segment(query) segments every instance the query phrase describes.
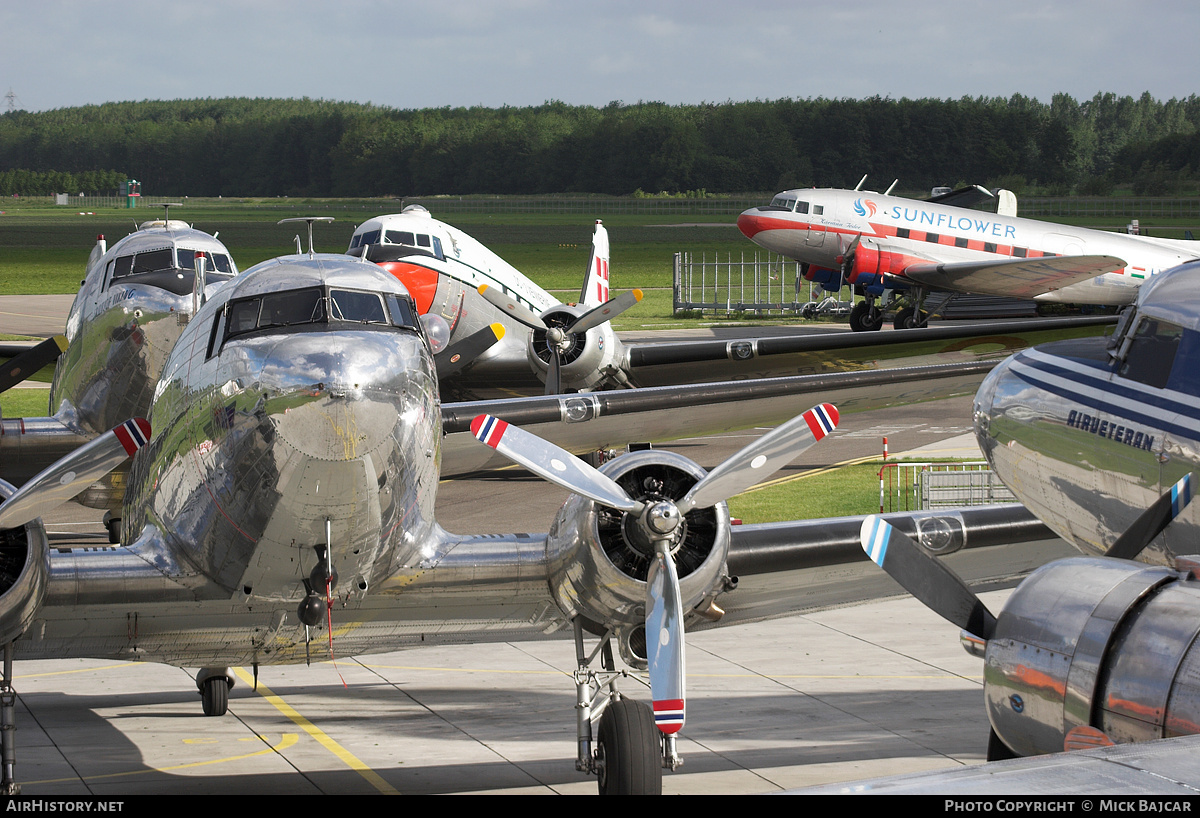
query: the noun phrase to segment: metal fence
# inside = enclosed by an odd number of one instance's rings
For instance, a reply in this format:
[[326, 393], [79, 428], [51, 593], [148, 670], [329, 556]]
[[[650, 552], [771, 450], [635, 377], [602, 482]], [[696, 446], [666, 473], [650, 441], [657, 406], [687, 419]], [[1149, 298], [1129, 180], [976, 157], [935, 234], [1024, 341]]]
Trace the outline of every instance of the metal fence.
[[984, 460], [958, 463], [918, 463], [902, 462], [884, 463], [879, 472], [880, 500], [880, 512], [924, 510], [963, 506], [996, 504], [1017, 502], [1015, 496], [999, 480]]
[[[757, 251], [740, 253], [712, 254], [702, 253], [698, 260], [691, 252], [676, 252], [673, 258], [673, 310], [676, 315], [683, 313], [749, 313], [757, 315], [810, 315], [816, 310], [818, 302], [812, 301], [817, 285], [804, 279], [798, 262], [770, 252]], [[828, 311], [841, 309], [822, 301]], [[848, 302], [840, 302], [847, 313], [850, 306]]]

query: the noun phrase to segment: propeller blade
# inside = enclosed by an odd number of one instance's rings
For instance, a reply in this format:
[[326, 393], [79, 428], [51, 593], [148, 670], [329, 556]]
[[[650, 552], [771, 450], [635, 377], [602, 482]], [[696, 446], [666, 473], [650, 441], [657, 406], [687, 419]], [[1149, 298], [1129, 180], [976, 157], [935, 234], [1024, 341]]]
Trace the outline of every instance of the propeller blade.
[[644, 508], [643, 504], [632, 499], [622, 488], [609, 478], [559, 447], [500, 419], [489, 415], [479, 415], [472, 420], [471, 429], [475, 437], [501, 454], [545, 479], [603, 505], [624, 511], [638, 513]]
[[792, 459], [835, 429], [839, 421], [838, 410], [830, 404], [826, 403], [814, 407], [758, 439], [722, 463], [701, 480], [676, 505], [684, 516], [694, 508], [711, 506], [743, 491], [772, 474]]
[[551, 344], [549, 348], [551, 354], [546, 377], [544, 394], [548, 396], [557, 395], [561, 393], [561, 352], [557, 345]]
[[1148, 508], [1118, 539], [1106, 552], [1104, 556], [1113, 558], [1132, 560], [1178, 516], [1190, 502], [1192, 497], [1191, 484], [1191, 474], [1187, 473], [1175, 484]]
[[685, 648], [682, 604], [676, 567], [667, 550], [667, 544], [665, 540], [657, 547], [647, 575], [646, 626], [646, 646], [655, 721], [661, 732], [671, 734], [681, 730], [685, 719]]
[[67, 343], [65, 336], [57, 335], [38, 344], [7, 361], [0, 372], [0, 392], [8, 390], [49, 364], [54, 363], [61, 354], [66, 351]]
[[527, 307], [496, 288], [488, 285], [481, 285], [478, 289], [479, 294], [490, 303], [520, 323], [530, 328], [544, 330], [548, 328], [540, 316]]
[[632, 307], [641, 301], [644, 295], [640, 289], [634, 289], [607, 301], [595, 307], [576, 318], [574, 322], [563, 329], [570, 333], [581, 333], [608, 321]]
[[940, 560], [927, 554], [915, 541], [886, 522], [876, 514], [864, 519], [860, 534], [861, 544], [868, 557], [882, 568], [906, 590], [925, 605], [951, 623], [986, 640], [992, 639], [997, 620], [960, 577]]
[[504, 337], [506, 332], [503, 324], [497, 322], [453, 343], [434, 357], [439, 377], [446, 377], [454, 374], [470, 363]]
[[72, 498], [113, 469], [147, 443], [151, 432], [149, 423], [141, 418], [134, 418], [82, 446], [59, 460], [27, 482], [0, 506], [0, 529], [15, 528], [47, 513]]

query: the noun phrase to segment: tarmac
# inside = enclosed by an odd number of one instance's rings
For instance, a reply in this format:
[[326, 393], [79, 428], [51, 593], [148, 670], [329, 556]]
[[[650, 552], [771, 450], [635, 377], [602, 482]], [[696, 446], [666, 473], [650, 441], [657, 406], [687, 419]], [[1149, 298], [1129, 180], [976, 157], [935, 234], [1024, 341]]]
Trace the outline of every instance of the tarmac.
[[[16, 776], [25, 795], [112, 798], [141, 794], [592, 794], [597, 781], [575, 770], [574, 649], [570, 640], [426, 648], [303, 666], [262, 667], [255, 687], [251, 669], [239, 668], [226, 717], [204, 718], [191, 671], [159, 665], [88, 660], [18, 661], [15, 670], [18, 695]], [[759, 793], [983, 763], [988, 729], [983, 712], [982, 663], [960, 649], [957, 630], [909, 597], [871, 603], [688, 636], [688, 717], [677, 746], [685, 765], [664, 775], [664, 793]], [[886, 434], [893, 449], [919, 458], [978, 455], [970, 435], [970, 399], [845, 416], [837, 432], [790, 467], [793, 474], [877, 453]], [[565, 494], [521, 473], [442, 482], [438, 520], [455, 531], [544, 530]], [[47, 529], [75, 547], [107, 545], [97, 511], [70, 504], [47, 518]], [[709, 468], [746, 443], [750, 432], [672, 446]], [[14, 313], [33, 316], [38, 311], [0, 299], [0, 325], [9, 332]], [[630, 677], [622, 688], [636, 698], [649, 698], [643, 683]], [[983, 596], [993, 611], [1000, 607], [1007, 591]]]

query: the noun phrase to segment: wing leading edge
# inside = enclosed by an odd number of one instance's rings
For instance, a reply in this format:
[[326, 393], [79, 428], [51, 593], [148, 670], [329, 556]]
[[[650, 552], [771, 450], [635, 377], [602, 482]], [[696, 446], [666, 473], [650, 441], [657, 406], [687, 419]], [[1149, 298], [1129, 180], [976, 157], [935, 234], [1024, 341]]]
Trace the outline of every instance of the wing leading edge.
[[1089, 256], [1063, 256], [911, 265], [903, 271], [904, 277], [934, 289], [954, 292], [1029, 299], [1107, 273], [1118, 272], [1126, 266], [1123, 260], [1113, 256], [1093, 255]]

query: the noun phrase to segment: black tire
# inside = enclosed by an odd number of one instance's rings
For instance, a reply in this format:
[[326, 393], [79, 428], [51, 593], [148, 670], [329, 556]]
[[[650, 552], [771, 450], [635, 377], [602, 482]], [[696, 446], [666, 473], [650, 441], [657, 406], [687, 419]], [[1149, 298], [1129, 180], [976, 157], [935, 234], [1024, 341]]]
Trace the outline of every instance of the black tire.
[[229, 682], [223, 677], [214, 677], [206, 680], [201, 690], [204, 716], [222, 716], [226, 714], [228, 707]]
[[923, 328], [927, 326], [928, 318], [928, 313], [922, 311], [918, 316], [917, 309], [908, 307], [901, 310], [896, 314], [893, 325], [895, 330], [919, 328]]
[[856, 332], [881, 330], [883, 320], [883, 313], [873, 304], [863, 301], [855, 305], [851, 310], [849, 317], [849, 324], [852, 330]]
[[108, 540], [110, 544], [120, 544], [120, 530], [121, 522], [120, 518], [112, 518], [106, 525]]
[[629, 699], [620, 699], [609, 704], [600, 719], [597, 743], [597, 750], [601, 764], [598, 777], [600, 795], [660, 795], [662, 791], [662, 763], [660, 731], [656, 727], [652, 712], [646, 704]]
[[1002, 741], [993, 728], [990, 728], [988, 743], [986, 761], [995, 761], [1015, 759], [1021, 757], [1015, 753]]

